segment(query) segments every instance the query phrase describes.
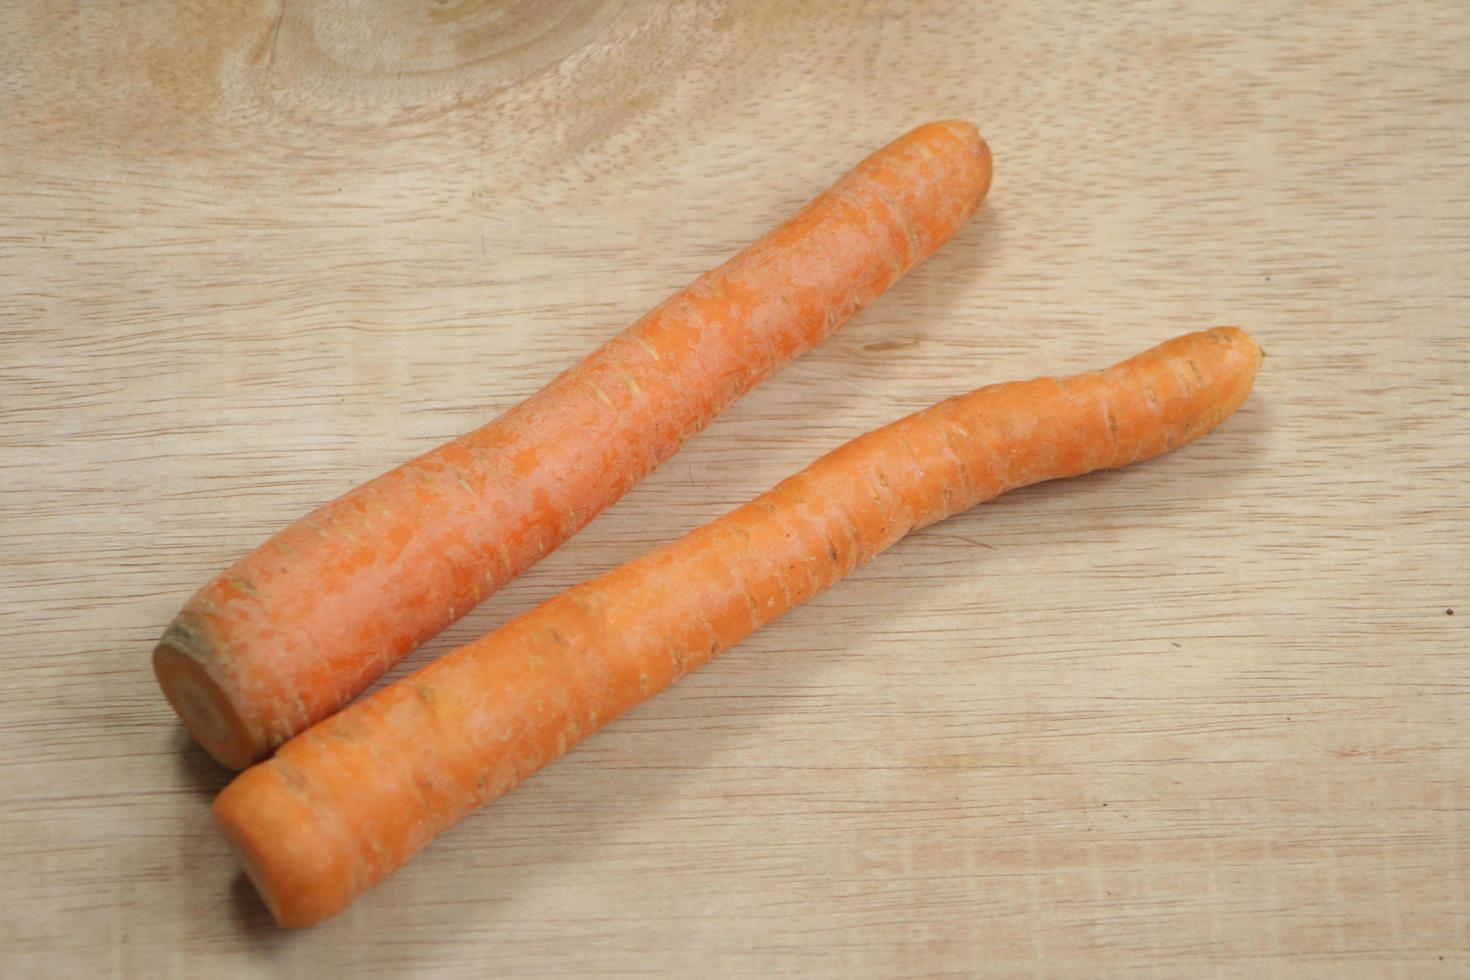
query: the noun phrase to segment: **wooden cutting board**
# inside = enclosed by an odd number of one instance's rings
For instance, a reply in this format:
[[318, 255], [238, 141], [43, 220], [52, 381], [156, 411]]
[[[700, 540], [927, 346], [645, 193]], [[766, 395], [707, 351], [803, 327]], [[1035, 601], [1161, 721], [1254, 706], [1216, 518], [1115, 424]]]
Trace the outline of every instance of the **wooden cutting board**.
[[[8, 976], [523, 975], [1466, 976], [1470, 971], [1470, 489], [1470, 181], [1470, 20], [1462, 3], [704, 3], [487, 2], [62, 4], [25, 0], [0, 7], [0, 916], [0, 974]], [[974, 119], [993, 147], [997, 176], [987, 206], [950, 245], [826, 343], [748, 397], [566, 547], [417, 654], [395, 677], [574, 583], [720, 514], [852, 435], [947, 395], [992, 381], [1101, 366], [1183, 331], [1228, 321], [1248, 327], [1270, 353], [1254, 397], [1205, 441], [1144, 466], [1018, 492], [914, 537], [454, 829], [341, 917], [303, 934], [276, 931], [212, 828], [206, 807], [227, 777], [187, 741], [150, 677], [150, 643], [196, 585], [306, 509], [508, 407], [669, 293], [770, 227], [866, 153], [916, 123], [947, 115]]]

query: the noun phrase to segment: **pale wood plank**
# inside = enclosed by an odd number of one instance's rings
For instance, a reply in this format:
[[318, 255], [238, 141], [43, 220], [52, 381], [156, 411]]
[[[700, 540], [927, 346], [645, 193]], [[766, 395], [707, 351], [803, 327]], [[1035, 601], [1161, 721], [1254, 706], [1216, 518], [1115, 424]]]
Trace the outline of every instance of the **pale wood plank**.
[[[1465, 656], [1470, 378], [1470, 148], [1470, 22], [1461, 3], [926, 3], [384, 4], [368, 15], [343, 4], [5, 4], [0, 13], [0, 679], [0, 972], [10, 975], [504, 974], [811, 975], [1463, 976], [1470, 968], [1470, 673]], [[416, 655], [421, 663], [564, 587], [717, 515], [849, 436], [947, 394], [993, 380], [1098, 366], [1189, 328], [1238, 321], [1270, 352], [1254, 400], [1210, 440], [1135, 470], [1023, 491], [918, 536], [604, 733], [444, 838], [338, 920], [301, 935], [274, 931], [209, 824], [206, 804], [225, 776], [185, 742], [146, 668], [149, 646], [190, 589], [304, 509], [509, 405], [665, 295], [761, 232], [862, 155], [914, 123], [951, 114], [975, 120], [997, 157], [991, 202], [951, 245], [828, 342], [742, 402], [573, 542]]]

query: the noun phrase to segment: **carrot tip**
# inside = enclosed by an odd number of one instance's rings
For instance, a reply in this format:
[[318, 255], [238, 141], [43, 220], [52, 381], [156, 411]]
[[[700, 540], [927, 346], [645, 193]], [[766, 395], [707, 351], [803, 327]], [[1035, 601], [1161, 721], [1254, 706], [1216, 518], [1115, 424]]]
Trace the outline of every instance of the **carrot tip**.
[[162, 642], [155, 649], [153, 658], [154, 672], [167, 698], [192, 735], [220, 764], [235, 770], [244, 769], [254, 761], [255, 750], [244, 722], [218, 684], [198, 661], [168, 642]]

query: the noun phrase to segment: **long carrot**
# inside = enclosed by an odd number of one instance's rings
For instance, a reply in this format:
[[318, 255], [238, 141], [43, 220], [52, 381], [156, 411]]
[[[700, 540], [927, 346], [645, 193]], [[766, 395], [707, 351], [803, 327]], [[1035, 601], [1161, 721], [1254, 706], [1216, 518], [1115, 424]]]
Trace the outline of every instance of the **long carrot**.
[[745, 506], [667, 545], [558, 596], [305, 732], [232, 782], [214, 802], [214, 815], [279, 924], [307, 926], [334, 914], [451, 824], [556, 758], [574, 743], [881, 552], [906, 534], [1015, 487], [1150, 458], [1202, 435], [1227, 417], [1247, 397], [1262, 355], [1247, 335], [1236, 328], [1220, 328], [1175, 339], [1102, 372], [987, 387], [940, 403], [838, 448]]
[[980, 204], [991, 181], [989, 150], [969, 123], [948, 120], [919, 127], [872, 155], [784, 224], [655, 309], [532, 397], [492, 422], [362, 486], [285, 529], [195, 594], [165, 632], [153, 656], [163, 691], [196, 739], [223, 765], [241, 769], [296, 733], [338, 709], [404, 656], [563, 542], [664, 460], [730, 402], [817, 342], [945, 242]]

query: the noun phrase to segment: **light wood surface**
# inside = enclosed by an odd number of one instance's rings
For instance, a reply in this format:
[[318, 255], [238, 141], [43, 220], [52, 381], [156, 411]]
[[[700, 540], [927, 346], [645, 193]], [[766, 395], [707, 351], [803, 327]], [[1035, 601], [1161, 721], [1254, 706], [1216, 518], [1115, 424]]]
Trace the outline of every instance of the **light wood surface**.
[[[1470, 412], [1470, 16], [1462, 3], [422, 3], [27, 3], [0, 5], [0, 888], [0, 975], [13, 976], [504, 975], [1470, 976]], [[196, 585], [306, 509], [510, 406], [644, 310], [772, 225], [870, 150], [921, 120], [972, 118], [994, 149], [996, 178], [987, 206], [951, 244], [833, 338], [740, 403], [572, 542], [401, 666], [396, 677], [565, 587], [720, 514], [852, 435], [949, 394], [997, 380], [1100, 366], [1186, 330], [1229, 321], [1250, 328], [1270, 355], [1247, 408], [1205, 441], [1135, 469], [1021, 491], [912, 538], [452, 830], [341, 917], [303, 934], [276, 931], [212, 827], [206, 806], [227, 777], [187, 741], [148, 670], [150, 644]]]

